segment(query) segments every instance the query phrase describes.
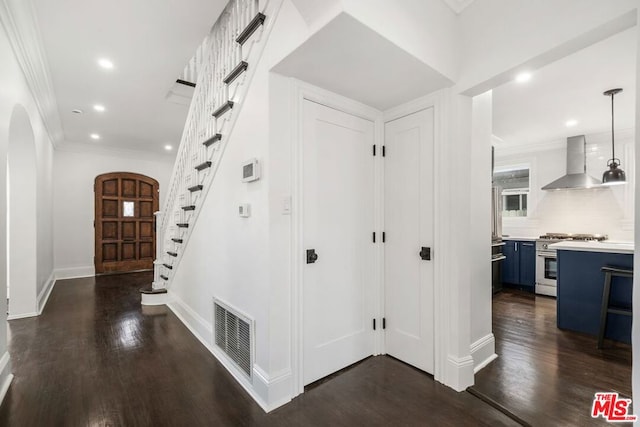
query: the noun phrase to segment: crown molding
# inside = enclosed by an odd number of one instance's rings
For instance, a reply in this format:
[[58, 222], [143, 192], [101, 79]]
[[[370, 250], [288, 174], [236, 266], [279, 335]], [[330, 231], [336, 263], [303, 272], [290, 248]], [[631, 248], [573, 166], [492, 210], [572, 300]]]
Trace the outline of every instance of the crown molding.
[[100, 145], [94, 145], [86, 143], [64, 141], [56, 147], [56, 151], [83, 154], [87, 154], [125, 158], [130, 159], [136, 159], [153, 161], [166, 162], [172, 165], [175, 161], [176, 151], [169, 152], [159, 152], [122, 148]]
[[463, 12], [474, 0], [443, 0], [445, 4], [451, 8], [456, 14], [459, 14]]
[[16, 58], [21, 68], [52, 144], [56, 149], [64, 139], [64, 135], [54, 92], [48, 61], [42, 45], [42, 39], [37, 22], [36, 13], [31, 0], [0, 0], [0, 21], [5, 31]]

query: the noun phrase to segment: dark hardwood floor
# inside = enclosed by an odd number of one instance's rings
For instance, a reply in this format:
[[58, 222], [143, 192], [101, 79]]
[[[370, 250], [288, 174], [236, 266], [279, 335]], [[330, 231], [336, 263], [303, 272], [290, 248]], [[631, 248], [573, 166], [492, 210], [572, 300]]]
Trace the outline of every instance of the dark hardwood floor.
[[477, 374], [474, 389], [496, 401], [533, 426], [571, 426], [608, 425], [602, 418], [592, 420], [590, 413], [594, 393], [598, 391], [616, 391], [627, 397], [631, 397], [631, 346], [606, 340], [606, 348], [599, 351], [596, 347], [597, 338], [556, 328], [556, 299], [507, 289], [493, 297], [493, 327], [496, 340], [496, 352], [500, 357]]
[[468, 393], [457, 393], [435, 382], [431, 377], [389, 357], [373, 357], [314, 387], [290, 403], [269, 414], [263, 412], [214, 358], [168, 309], [161, 307], [141, 308], [138, 289], [152, 280], [150, 273], [131, 274], [58, 281], [41, 317], [10, 321], [10, 350], [15, 378], [0, 409], [0, 426], [325, 426], [499, 426], [516, 425], [512, 420]]

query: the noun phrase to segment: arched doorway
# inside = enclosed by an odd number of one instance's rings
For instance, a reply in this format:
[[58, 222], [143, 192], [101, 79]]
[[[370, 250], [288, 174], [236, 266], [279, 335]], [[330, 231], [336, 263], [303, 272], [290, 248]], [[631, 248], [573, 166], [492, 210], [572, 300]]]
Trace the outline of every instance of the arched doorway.
[[159, 208], [159, 184], [155, 179], [140, 174], [124, 172], [116, 172], [99, 175], [95, 180], [95, 274], [110, 273], [119, 273], [152, 269], [156, 250], [155, 213]]
[[13, 110], [10, 123], [7, 157], [6, 188], [7, 194], [7, 223], [6, 228], [8, 245], [7, 250], [7, 280], [8, 314], [10, 319], [37, 315], [37, 174], [35, 140], [28, 112], [20, 105], [16, 105]]

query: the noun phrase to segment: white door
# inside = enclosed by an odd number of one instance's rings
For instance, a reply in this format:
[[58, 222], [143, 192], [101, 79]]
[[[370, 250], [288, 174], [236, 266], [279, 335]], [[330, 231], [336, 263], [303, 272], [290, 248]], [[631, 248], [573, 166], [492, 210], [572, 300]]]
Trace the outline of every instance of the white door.
[[385, 228], [386, 240], [384, 244], [385, 260], [385, 347], [386, 353], [429, 373], [434, 373], [434, 365], [433, 262], [422, 257], [427, 258], [427, 251], [421, 248], [432, 248], [434, 238], [433, 197], [433, 160], [434, 140], [433, 107], [384, 124], [386, 155], [384, 160], [385, 182]]
[[318, 258], [314, 263], [306, 263], [303, 272], [303, 338], [304, 344], [303, 378], [306, 385], [373, 354], [374, 346], [372, 323], [374, 315], [374, 282], [373, 278], [374, 246], [372, 239], [374, 228], [374, 165], [372, 151], [374, 140], [374, 126], [373, 122], [309, 101], [303, 101], [303, 241], [305, 250], [314, 250]]

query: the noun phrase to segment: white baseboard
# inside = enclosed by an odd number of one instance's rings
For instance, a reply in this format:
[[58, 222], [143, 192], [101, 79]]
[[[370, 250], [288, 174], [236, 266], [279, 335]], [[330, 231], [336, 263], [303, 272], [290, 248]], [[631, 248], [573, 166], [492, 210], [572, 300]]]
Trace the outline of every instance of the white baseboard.
[[141, 293], [141, 303], [143, 306], [166, 305], [168, 305], [171, 301], [168, 293], [153, 294], [149, 294]]
[[444, 384], [460, 392], [465, 390], [470, 386], [474, 384], [474, 360], [470, 355], [461, 358], [455, 357], [450, 355], [447, 359], [445, 364], [446, 374]]
[[2, 403], [7, 393], [14, 376], [11, 372], [11, 368], [10, 357], [8, 351], [0, 358], [0, 404]]
[[45, 285], [39, 294], [37, 299], [38, 315], [42, 314], [44, 308], [54, 287], [56, 281], [55, 276], [55, 271], [52, 272]]
[[173, 312], [191, 332], [204, 346], [226, 369], [264, 411], [269, 412], [291, 400], [291, 372], [286, 373], [270, 378], [256, 365], [253, 369], [253, 383], [233, 364], [229, 360], [218, 348], [213, 345], [213, 325], [202, 317], [172, 292], [169, 291], [171, 302], [167, 305]]
[[91, 266], [87, 266], [66, 268], [59, 268], [55, 269], [55, 279], [66, 279], [79, 278], [90, 277], [95, 276], [95, 268], [92, 264]]
[[35, 317], [39, 315], [38, 312], [33, 311], [35, 312], [29, 312], [16, 314], [12, 314], [7, 316], [7, 320], [14, 320], [32, 317]]
[[470, 348], [470, 352], [474, 362], [474, 374], [478, 372], [498, 357], [495, 351], [495, 340], [494, 335], [491, 333], [471, 344]]

